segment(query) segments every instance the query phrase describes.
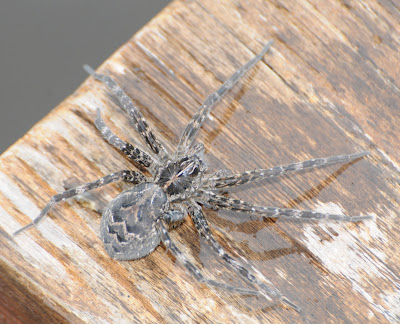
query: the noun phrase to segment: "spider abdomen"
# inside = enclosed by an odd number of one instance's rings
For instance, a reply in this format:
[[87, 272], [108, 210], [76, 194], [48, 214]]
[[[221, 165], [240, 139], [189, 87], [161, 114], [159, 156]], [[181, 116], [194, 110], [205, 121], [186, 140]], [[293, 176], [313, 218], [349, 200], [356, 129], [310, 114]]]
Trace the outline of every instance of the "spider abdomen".
[[152, 252], [160, 243], [160, 238], [156, 228], [156, 222], [164, 212], [168, 210], [169, 203], [166, 195], [162, 189], [157, 185], [152, 183], [142, 183], [121, 193], [112, 200], [103, 213], [101, 224], [101, 236], [106, 250], [111, 257], [120, 260], [128, 260], [137, 259], [145, 256]]

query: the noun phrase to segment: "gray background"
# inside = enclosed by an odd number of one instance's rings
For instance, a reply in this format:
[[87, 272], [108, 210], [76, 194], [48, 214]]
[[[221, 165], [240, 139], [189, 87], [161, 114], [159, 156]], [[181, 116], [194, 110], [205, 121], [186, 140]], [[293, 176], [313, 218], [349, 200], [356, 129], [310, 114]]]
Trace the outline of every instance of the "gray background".
[[82, 70], [82, 64], [87, 63], [95, 68], [170, 2], [165, 0], [15, 0], [3, 0], [0, 6], [0, 154], [4, 151], [61, 101], [76, 89], [86, 77], [86, 73]]

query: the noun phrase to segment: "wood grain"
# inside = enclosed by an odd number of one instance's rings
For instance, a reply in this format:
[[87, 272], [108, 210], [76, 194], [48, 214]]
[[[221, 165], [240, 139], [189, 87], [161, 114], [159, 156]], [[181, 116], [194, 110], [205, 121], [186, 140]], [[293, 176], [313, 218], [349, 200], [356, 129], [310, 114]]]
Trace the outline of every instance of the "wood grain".
[[[214, 291], [194, 280], [161, 245], [148, 257], [135, 261], [117, 262], [108, 257], [99, 238], [100, 213], [74, 199], [59, 204], [39, 226], [12, 239], [11, 234], [37, 215], [51, 196], [64, 190], [66, 181], [77, 179], [82, 183], [94, 180], [106, 174], [134, 166], [102, 139], [94, 126], [96, 108], [100, 107], [107, 123], [121, 138], [143, 145], [124, 113], [107, 93], [105, 86], [91, 78], [1, 156], [0, 169], [0, 242], [1, 302], [0, 313], [11, 313], [15, 320], [25, 323], [196, 323], [200, 322], [225, 323], [384, 323], [400, 321], [400, 227], [399, 223], [400, 121], [400, 7], [392, 1], [353, 1], [199, 0], [195, 1], [174, 1], [104, 63], [99, 70], [110, 75], [125, 88], [170, 151], [176, 147], [180, 134], [204, 98], [213, 91], [234, 71], [260, 50], [269, 39], [275, 39], [272, 50], [215, 109], [196, 140], [206, 145], [210, 170], [228, 169], [234, 172], [289, 163], [310, 158], [370, 150], [371, 156], [350, 165], [331, 167], [235, 190], [231, 195], [260, 204], [339, 212], [351, 215], [376, 214], [376, 220], [354, 224], [330, 222], [320, 223], [258, 220], [243, 214], [207, 211], [214, 233], [226, 249], [244, 260], [303, 310], [299, 314], [280, 305], [272, 306], [264, 300]], [[178, 245], [207, 276], [227, 281], [240, 281], [199, 238], [190, 219], [170, 233]], [[117, 184], [92, 192], [100, 205], [105, 204], [126, 185]]]

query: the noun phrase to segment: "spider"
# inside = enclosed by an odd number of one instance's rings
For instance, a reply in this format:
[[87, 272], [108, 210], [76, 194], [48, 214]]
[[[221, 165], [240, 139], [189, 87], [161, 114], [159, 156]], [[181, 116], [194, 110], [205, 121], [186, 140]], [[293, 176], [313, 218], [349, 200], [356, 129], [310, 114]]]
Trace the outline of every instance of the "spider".
[[[261, 294], [268, 298], [282, 303], [298, 311], [301, 309], [274, 288], [262, 282], [250, 271], [224, 250], [214, 237], [202, 209], [203, 205], [217, 209], [223, 209], [247, 213], [261, 217], [299, 219], [327, 219], [352, 222], [369, 219], [373, 216], [349, 216], [274, 207], [261, 206], [235, 199], [225, 197], [222, 193], [226, 189], [258, 180], [275, 177], [308, 169], [353, 161], [370, 154], [366, 152], [315, 159], [264, 169], [260, 169], [231, 175], [221, 170], [212, 174], [207, 173], [208, 166], [204, 159], [205, 148], [203, 144], [193, 145], [195, 137], [211, 110], [220, 100], [239, 80], [242, 76], [258, 62], [271, 47], [272, 39], [264, 46], [263, 50], [235, 72], [218, 90], [207, 97], [184, 130], [174, 154], [169, 154], [160, 142], [138, 109], [120, 86], [109, 76], [97, 73], [85, 64], [84, 69], [96, 79], [106, 84], [112, 94], [118, 99], [120, 107], [130, 116], [138, 132], [151, 150], [151, 154], [117, 137], [104, 122], [98, 108], [95, 125], [106, 141], [119, 150], [135, 163], [148, 169], [152, 177], [146, 177], [141, 171], [123, 170], [107, 175], [95, 181], [87, 183], [54, 195], [38, 216], [30, 223], [15, 232], [14, 236], [39, 223], [55, 204], [93, 189], [121, 180], [131, 183], [133, 186], [117, 195], [106, 207], [101, 217], [101, 236], [105, 249], [112, 258], [119, 260], [133, 260], [148, 256], [161, 242], [186, 268], [199, 282], [233, 292], [257, 295]], [[240, 288], [206, 278], [196, 266], [190, 262], [172, 241], [166, 226], [167, 224], [181, 221], [189, 214], [197, 230], [217, 254], [221, 258], [252, 286], [258, 288], [250, 289]]]

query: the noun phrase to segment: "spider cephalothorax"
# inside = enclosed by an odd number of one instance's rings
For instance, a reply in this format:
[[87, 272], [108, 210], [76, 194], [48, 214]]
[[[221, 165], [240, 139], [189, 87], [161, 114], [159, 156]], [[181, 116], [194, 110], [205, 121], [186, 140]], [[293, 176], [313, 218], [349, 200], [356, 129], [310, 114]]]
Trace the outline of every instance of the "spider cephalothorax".
[[[110, 183], [121, 180], [130, 182], [133, 186], [119, 194], [108, 204], [103, 213], [101, 223], [101, 238], [107, 251], [111, 257], [121, 260], [129, 260], [141, 258], [149, 254], [162, 242], [166, 247], [186, 268], [196, 279], [208, 285], [239, 293], [263, 295], [270, 299], [278, 300], [299, 311], [299, 308], [275, 289], [265, 284], [234, 258], [230, 256], [214, 238], [202, 209], [203, 204], [215, 209], [225, 209], [249, 213], [261, 217], [282, 217], [292, 219], [329, 219], [345, 221], [358, 221], [371, 218], [371, 216], [348, 216], [256, 205], [221, 195], [219, 191], [257, 180], [279, 176], [308, 169], [356, 160], [368, 154], [368, 152], [314, 159], [266, 169], [261, 169], [230, 175], [223, 171], [207, 174], [207, 166], [203, 159], [204, 149], [202, 144], [192, 145], [196, 135], [212, 108], [237, 82], [253, 65], [257, 63], [270, 48], [271, 40], [261, 52], [240, 68], [215, 92], [207, 97], [183, 132], [175, 153], [170, 155], [158, 140], [138, 109], [115, 81], [108, 76], [94, 72], [89, 66], [84, 67], [93, 77], [105, 83], [135, 124], [136, 129], [151, 150], [150, 154], [117, 137], [108, 127], [102, 118], [98, 108], [95, 125], [105, 139], [134, 162], [148, 169], [152, 176], [147, 178], [140, 171], [123, 170], [105, 176], [97, 180], [66, 191], [52, 197], [50, 201], [33, 221], [13, 234], [16, 235], [38, 223], [56, 203]], [[181, 221], [188, 213], [196, 228], [218, 255], [254, 288], [248, 289], [235, 287], [204, 277], [198, 268], [190, 262], [171, 240], [165, 224]]]
[[199, 187], [204, 173], [207, 169], [207, 165], [203, 161], [204, 146], [198, 144], [198, 150], [187, 156], [169, 161], [159, 168], [155, 176], [155, 182], [173, 199], [178, 199], [184, 196], [187, 196], [188, 193], [196, 191]]

